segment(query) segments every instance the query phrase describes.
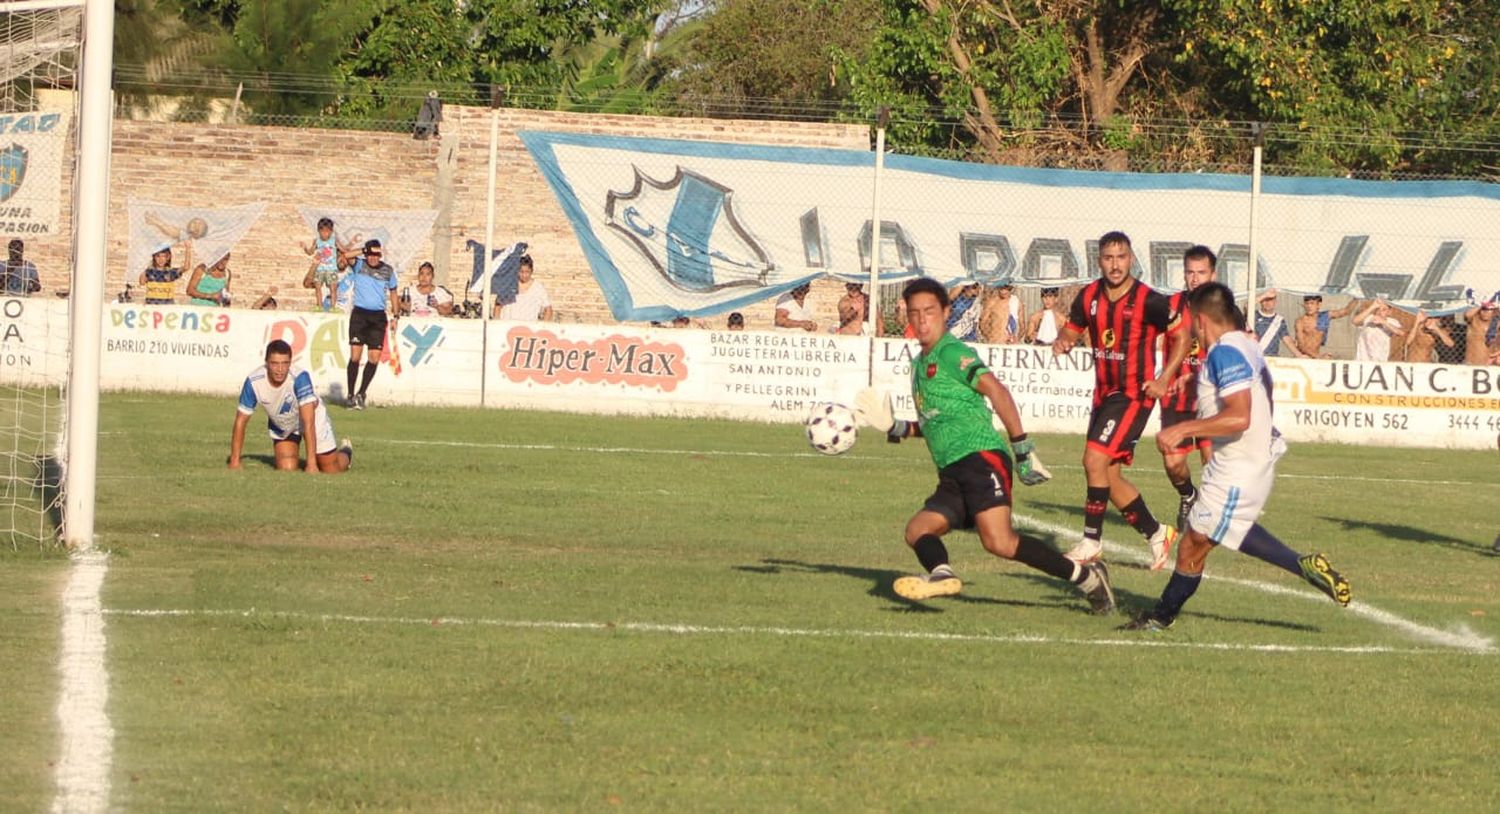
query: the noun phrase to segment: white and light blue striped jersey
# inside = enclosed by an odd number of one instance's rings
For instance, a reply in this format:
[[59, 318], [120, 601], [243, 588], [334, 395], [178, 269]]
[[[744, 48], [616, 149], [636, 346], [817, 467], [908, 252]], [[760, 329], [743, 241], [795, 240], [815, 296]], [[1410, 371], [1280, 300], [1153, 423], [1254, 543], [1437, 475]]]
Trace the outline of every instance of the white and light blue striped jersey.
[[1212, 417], [1222, 410], [1225, 397], [1248, 389], [1251, 396], [1251, 417], [1249, 427], [1241, 433], [1213, 438], [1212, 457], [1203, 474], [1205, 480], [1212, 477], [1225, 483], [1240, 483], [1271, 476], [1281, 448], [1273, 424], [1272, 379], [1263, 354], [1258, 345], [1249, 335], [1241, 332], [1228, 332], [1210, 349], [1200, 368], [1198, 376], [1198, 414], [1200, 418]]
[[304, 404], [315, 404], [315, 428], [319, 441], [333, 437], [331, 423], [324, 405], [315, 392], [310, 375], [296, 366], [291, 367], [286, 378], [278, 388], [270, 385], [265, 365], [253, 369], [245, 380], [239, 397], [238, 410], [247, 415], [253, 414], [257, 406], [263, 407], [268, 415], [268, 428], [274, 440], [287, 440], [301, 435], [299, 407]]

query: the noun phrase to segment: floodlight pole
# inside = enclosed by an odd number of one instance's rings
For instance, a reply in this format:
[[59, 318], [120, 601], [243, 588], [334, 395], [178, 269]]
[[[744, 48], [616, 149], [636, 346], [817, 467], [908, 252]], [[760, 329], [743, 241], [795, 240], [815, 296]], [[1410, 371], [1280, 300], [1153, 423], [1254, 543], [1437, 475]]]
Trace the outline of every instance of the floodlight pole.
[[870, 362], [868, 382], [873, 387], [874, 381], [875, 352], [881, 332], [880, 311], [880, 292], [879, 275], [882, 263], [881, 250], [882, 242], [881, 198], [886, 129], [889, 121], [889, 107], [882, 106], [878, 111], [875, 156], [873, 193], [869, 256], [870, 260], [869, 281], [869, 291], [867, 295], [867, 331], [870, 337]]
[[493, 299], [490, 268], [494, 250], [496, 179], [499, 124], [499, 115], [505, 92], [503, 87], [491, 86], [489, 150], [487, 178], [486, 230], [480, 278], [483, 285], [481, 297], [482, 325], [480, 406], [484, 408], [486, 400], [488, 359], [488, 338], [490, 317], [493, 309]]
[[82, 60], [73, 243], [74, 266], [70, 287], [70, 365], [68, 388], [66, 471], [62, 541], [76, 551], [90, 551], [94, 543], [99, 395], [103, 298], [105, 274], [112, 116], [111, 83], [114, 17], [114, 0], [88, 0], [84, 5], [84, 43]]
[[1253, 156], [1249, 240], [1246, 289], [1246, 313], [1248, 314], [1256, 301], [1256, 281], [1258, 262], [1259, 213], [1261, 194], [1263, 144], [1266, 128], [1266, 123], [1256, 122], [1251, 124], [1251, 133], [1253, 141]]

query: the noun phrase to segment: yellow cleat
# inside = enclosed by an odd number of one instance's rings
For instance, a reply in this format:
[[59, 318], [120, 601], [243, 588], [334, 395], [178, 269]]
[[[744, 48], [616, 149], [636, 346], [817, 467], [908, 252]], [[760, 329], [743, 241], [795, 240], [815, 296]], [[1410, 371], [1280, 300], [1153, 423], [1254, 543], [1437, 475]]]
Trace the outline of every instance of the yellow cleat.
[[950, 573], [940, 575], [906, 576], [896, 579], [893, 585], [893, 591], [899, 596], [907, 600], [920, 601], [936, 597], [958, 595], [962, 588], [962, 581]]

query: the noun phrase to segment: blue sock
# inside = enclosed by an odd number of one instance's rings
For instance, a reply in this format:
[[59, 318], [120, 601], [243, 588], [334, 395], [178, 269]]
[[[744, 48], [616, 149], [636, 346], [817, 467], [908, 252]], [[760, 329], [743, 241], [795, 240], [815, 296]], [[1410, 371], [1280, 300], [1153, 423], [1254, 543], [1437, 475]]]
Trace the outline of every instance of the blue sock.
[[1202, 578], [1201, 573], [1189, 575], [1174, 570], [1156, 606], [1154, 613], [1161, 621], [1170, 623], [1178, 615], [1185, 604], [1197, 590]]
[[1240, 546], [1240, 552], [1264, 561], [1300, 577], [1302, 573], [1299, 562], [1300, 555], [1286, 545], [1258, 524], [1253, 524]]

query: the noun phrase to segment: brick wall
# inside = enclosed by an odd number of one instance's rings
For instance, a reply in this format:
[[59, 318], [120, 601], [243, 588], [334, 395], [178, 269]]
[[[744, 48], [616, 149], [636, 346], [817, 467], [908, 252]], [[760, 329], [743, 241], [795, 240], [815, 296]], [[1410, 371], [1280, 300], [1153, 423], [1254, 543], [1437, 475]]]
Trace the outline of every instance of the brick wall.
[[[274, 284], [283, 307], [310, 308], [311, 292], [299, 287], [309, 261], [298, 246], [312, 237], [297, 211], [300, 205], [374, 209], [435, 208], [441, 211], [433, 236], [419, 249], [418, 258], [433, 259], [440, 275], [458, 295], [473, 266], [467, 240], [484, 241], [490, 116], [489, 110], [449, 106], [441, 140], [414, 140], [409, 134], [212, 124], [115, 121], [111, 174], [107, 294], [111, 298], [141, 271], [127, 268], [127, 208], [132, 198], [186, 206], [222, 207], [260, 201], [268, 204], [260, 219], [237, 245], [231, 265], [236, 278], [232, 288], [242, 304]], [[854, 149], [869, 149], [869, 130], [864, 126], [790, 122], [736, 121], [583, 114], [507, 109], [500, 112], [497, 166], [496, 245], [526, 241], [562, 321], [613, 322], [566, 217], [516, 134], [523, 129]], [[62, 234], [28, 239], [28, 257], [39, 265], [45, 294], [68, 288], [70, 218], [65, 215]], [[819, 281], [810, 300], [825, 321], [834, 321], [833, 306], [843, 287], [834, 281]], [[752, 328], [771, 323], [770, 302], [745, 311]], [[64, 172], [65, 187], [71, 184], [71, 170]]]

